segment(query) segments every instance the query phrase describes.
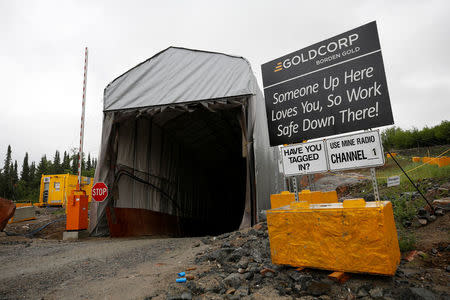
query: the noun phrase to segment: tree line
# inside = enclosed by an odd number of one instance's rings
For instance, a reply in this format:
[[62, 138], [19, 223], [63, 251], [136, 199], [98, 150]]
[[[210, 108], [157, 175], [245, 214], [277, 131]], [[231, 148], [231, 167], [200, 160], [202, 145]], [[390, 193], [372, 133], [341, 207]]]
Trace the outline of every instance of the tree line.
[[[39, 198], [39, 194], [41, 178], [42, 174], [78, 174], [78, 152], [75, 147], [69, 151], [64, 151], [62, 158], [60, 153], [57, 149], [52, 160], [43, 155], [37, 165], [34, 161], [30, 162], [28, 152], [24, 156], [21, 170], [19, 173], [17, 160], [12, 161], [12, 150], [10, 144], [7, 149], [6, 155], [3, 166], [0, 170], [0, 197], [13, 200], [20, 201], [24, 200], [36, 202]], [[92, 157], [88, 152], [87, 159], [83, 153], [81, 162], [82, 176], [93, 177], [97, 163], [97, 159]]]
[[395, 126], [386, 130], [381, 134], [383, 146], [386, 149], [405, 149], [417, 147], [427, 147], [439, 145], [445, 145], [450, 144], [450, 121], [442, 121], [440, 124], [433, 127], [425, 127], [419, 131], [417, 128], [406, 130]]

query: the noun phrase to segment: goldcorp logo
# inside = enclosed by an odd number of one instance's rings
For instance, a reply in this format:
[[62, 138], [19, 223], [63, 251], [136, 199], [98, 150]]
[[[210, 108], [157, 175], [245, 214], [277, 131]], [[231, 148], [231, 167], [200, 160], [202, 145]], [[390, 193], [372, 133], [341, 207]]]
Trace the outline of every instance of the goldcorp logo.
[[[335, 41], [332, 41], [327, 44], [319, 46], [317, 49], [311, 49], [308, 51], [284, 60], [284, 61], [277, 62], [273, 72], [278, 72], [284, 69], [288, 69], [292, 66], [294, 66], [319, 58], [316, 62], [317, 65], [337, 58], [358, 52], [361, 49], [358, 47], [351, 49], [345, 49], [352, 46], [358, 39], [359, 35], [355, 33], [348, 36]], [[343, 52], [336, 52], [341, 50]]]
[[274, 69], [274, 72], [277, 72], [282, 70], [283, 69], [282, 62], [278, 62]]

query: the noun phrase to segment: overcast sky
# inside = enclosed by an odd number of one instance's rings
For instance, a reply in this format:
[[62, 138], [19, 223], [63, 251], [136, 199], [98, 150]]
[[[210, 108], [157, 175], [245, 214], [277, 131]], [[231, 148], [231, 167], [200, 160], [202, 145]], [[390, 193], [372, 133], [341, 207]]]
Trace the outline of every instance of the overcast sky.
[[372, 21], [377, 21], [395, 123], [405, 128], [431, 126], [450, 118], [450, 57], [448, 49], [450, 45], [450, 1], [229, 1], [61, 1], [34, 1], [0, 0], [0, 109], [0, 167], [2, 166], [8, 143], [13, 147], [13, 158], [21, 162], [26, 151], [36, 163], [44, 153], [51, 159], [56, 149], [62, 151], [78, 146], [81, 109], [84, 47], [89, 46], [89, 60], [86, 110], [85, 152], [98, 156], [102, 122], [102, 98], [104, 87], [115, 78], [137, 64], [169, 46], [178, 46], [241, 55], [248, 59], [261, 86], [260, 64]]

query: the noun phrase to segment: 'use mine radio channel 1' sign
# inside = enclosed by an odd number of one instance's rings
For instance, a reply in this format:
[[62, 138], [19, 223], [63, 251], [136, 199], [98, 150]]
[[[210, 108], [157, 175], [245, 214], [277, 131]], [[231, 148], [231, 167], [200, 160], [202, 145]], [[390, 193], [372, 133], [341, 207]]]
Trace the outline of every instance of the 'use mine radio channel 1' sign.
[[393, 119], [378, 35], [376, 21], [362, 26], [287, 55], [262, 65], [262, 72], [270, 141], [271, 146], [296, 143], [300, 141], [310, 139], [393, 124]]
[[334, 138], [326, 140], [328, 164], [329, 170], [333, 171], [373, 167], [384, 165], [384, 154], [381, 143], [380, 136], [378, 131], [371, 131], [362, 133]]

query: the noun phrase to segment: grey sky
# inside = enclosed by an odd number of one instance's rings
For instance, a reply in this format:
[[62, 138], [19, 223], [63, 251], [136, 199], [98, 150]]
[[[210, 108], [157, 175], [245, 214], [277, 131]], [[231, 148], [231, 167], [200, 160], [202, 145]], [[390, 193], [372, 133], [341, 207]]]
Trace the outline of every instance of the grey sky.
[[260, 64], [374, 20], [377, 20], [394, 118], [397, 126], [405, 127], [435, 125], [450, 117], [450, 57], [447, 50], [450, 45], [450, 1], [206, 1], [34, 1], [0, 0], [0, 84], [1, 88], [0, 105], [2, 116], [0, 120], [0, 160], [3, 161], [7, 145], [11, 143], [14, 158], [21, 162], [26, 151], [31, 155], [31, 160], [38, 161], [44, 153], [51, 159], [56, 149], [62, 151], [78, 146], [81, 106], [84, 45], [89, 47], [89, 61], [86, 112], [85, 151], [97, 156], [99, 151], [102, 115], [102, 96], [104, 87], [116, 77], [142, 61], [171, 45], [241, 55], [249, 60], [261, 86]]

